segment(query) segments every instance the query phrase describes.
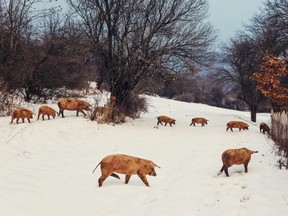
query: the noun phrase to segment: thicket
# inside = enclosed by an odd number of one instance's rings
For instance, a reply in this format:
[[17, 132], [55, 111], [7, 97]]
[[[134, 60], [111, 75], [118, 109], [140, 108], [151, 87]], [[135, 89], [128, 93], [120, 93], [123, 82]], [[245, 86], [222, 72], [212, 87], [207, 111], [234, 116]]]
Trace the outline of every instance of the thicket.
[[96, 76], [96, 65], [86, 47], [85, 41], [82, 35], [71, 29], [71, 23], [65, 17], [61, 17], [57, 11], [35, 10], [33, 6], [41, 1], [33, 0], [12, 0], [8, 1], [0, 1], [0, 80], [1, 86], [0, 90], [1, 94], [2, 107], [7, 104], [11, 95], [16, 95], [22, 98], [26, 101], [44, 101], [54, 96], [61, 96], [58, 89], [63, 87], [73, 89], [80, 89], [85, 87], [87, 80], [92, 79]]
[[[164, 85], [168, 85], [168, 89], [162, 87], [163, 96], [172, 97], [178, 94], [183, 94], [184, 90], [178, 90], [175, 80], [171, 80], [176, 92], [173, 92], [168, 83], [171, 76], [180, 77], [183, 73], [192, 75], [200, 68], [208, 65], [212, 55], [209, 49], [215, 38], [215, 32], [211, 25], [206, 21], [208, 11], [207, 0], [194, 0], [190, 1], [174, 0], [170, 1], [166, 0], [155, 1], [151, 0], [84, 1], [72, 0], [67, 1], [71, 9], [66, 15], [60, 15], [61, 13], [54, 8], [47, 10], [35, 10], [34, 4], [40, 4], [42, 0], [9, 0], [0, 2], [0, 62], [1, 102], [7, 100], [7, 95], [18, 95], [26, 101], [44, 101], [54, 96], [62, 97], [60, 89], [82, 89], [87, 87], [88, 81], [97, 81], [99, 89], [105, 89], [111, 92], [112, 96], [117, 98], [115, 106], [119, 111], [126, 115], [133, 116], [145, 108], [145, 104], [139, 94], [144, 93], [146, 88], [142, 89], [138, 86], [144, 86], [152, 76], [156, 81], [164, 74]], [[5, 102], [1, 106], [5, 106]]]

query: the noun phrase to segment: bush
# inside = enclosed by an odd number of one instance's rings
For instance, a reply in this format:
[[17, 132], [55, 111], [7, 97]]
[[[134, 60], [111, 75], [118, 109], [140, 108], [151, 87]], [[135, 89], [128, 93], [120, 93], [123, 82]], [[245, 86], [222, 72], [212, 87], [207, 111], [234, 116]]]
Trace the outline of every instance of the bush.
[[134, 119], [135, 118], [139, 118], [141, 112], [147, 112], [148, 108], [148, 105], [146, 100], [145, 97], [137, 95], [132, 93], [128, 98], [129, 103], [125, 103], [125, 105], [121, 106], [120, 111], [119, 109], [119, 114], [121, 113]]
[[0, 116], [5, 116], [10, 115], [13, 108], [14, 107], [20, 106], [22, 100], [17, 97], [7, 93], [3, 94], [4, 93], [0, 92]]

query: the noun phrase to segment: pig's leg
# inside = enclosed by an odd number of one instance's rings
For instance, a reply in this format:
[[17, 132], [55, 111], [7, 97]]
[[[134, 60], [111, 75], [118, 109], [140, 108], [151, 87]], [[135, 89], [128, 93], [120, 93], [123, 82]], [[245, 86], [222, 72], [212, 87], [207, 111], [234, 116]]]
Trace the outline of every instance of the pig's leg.
[[146, 177], [143, 173], [139, 172], [137, 172], [138, 175], [145, 185], [149, 187], [149, 184]]
[[223, 170], [228, 178], [229, 177], [228, 168], [228, 166], [227, 168], [224, 164], [221, 169], [217, 174], [218, 175], [222, 174]]
[[223, 165], [219, 172], [218, 171], [217, 175], [221, 175], [225, 168], [225, 166]]
[[103, 175], [102, 173], [102, 175], [98, 180], [99, 187], [101, 187], [103, 183], [105, 180], [109, 175], [107, 176], [108, 175]]
[[248, 163], [245, 163], [245, 165], [244, 163], [245, 173], [248, 173]]
[[79, 112], [83, 113], [84, 117], [86, 116], [85, 112], [82, 110], [77, 110], [77, 117], [79, 114]]
[[130, 179], [131, 175], [126, 175], [125, 178], [125, 184], [129, 184], [128, 183]]
[[229, 177], [228, 168], [229, 167], [225, 167], [224, 171], [227, 177]]
[[120, 179], [120, 178], [117, 174], [113, 173], [110, 175], [115, 178]]
[[98, 179], [99, 187], [101, 187], [103, 183], [106, 179], [108, 177], [112, 175], [113, 173], [113, 171], [111, 170], [107, 170], [102, 167], [102, 164], [101, 167], [101, 174], [102, 174], [100, 178]]

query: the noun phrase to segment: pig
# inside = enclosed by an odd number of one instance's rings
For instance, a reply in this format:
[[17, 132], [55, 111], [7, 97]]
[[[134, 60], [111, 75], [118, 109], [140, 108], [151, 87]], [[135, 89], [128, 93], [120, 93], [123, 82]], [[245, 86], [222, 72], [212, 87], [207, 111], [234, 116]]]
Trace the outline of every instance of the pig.
[[12, 124], [14, 119], [16, 118], [16, 122], [18, 125], [20, 117], [22, 119], [22, 123], [24, 123], [24, 119], [27, 118], [28, 122], [31, 123], [30, 120], [31, 119], [33, 119], [33, 114], [35, 114], [31, 111], [27, 109], [23, 108], [17, 108], [14, 110], [13, 111], [11, 115], [11, 120], [10, 124]]
[[85, 117], [86, 115], [86, 114], [83, 110], [89, 111], [91, 110], [90, 107], [92, 105], [85, 101], [77, 99], [71, 99], [63, 98], [65, 99], [60, 99], [58, 103], [59, 111], [58, 116], [62, 115], [63, 119], [64, 117], [64, 110], [76, 110], [76, 116], [80, 115], [79, 114], [79, 112], [82, 112]]
[[169, 123], [172, 128], [172, 124], [176, 125], [175, 124], [176, 120], [167, 116], [162, 116], [164, 115], [157, 117], [158, 120], [157, 125], [162, 124], [160, 125], [164, 125], [161, 123], [164, 122], [165, 124], [165, 126]]
[[132, 156], [121, 154], [116, 154], [112, 155], [109, 155], [103, 158], [100, 163], [96, 166], [92, 173], [96, 170], [99, 165], [101, 165], [101, 171], [102, 175], [101, 176], [98, 180], [99, 187], [101, 187], [106, 178], [110, 176], [120, 179], [120, 177], [116, 174], [114, 172], [127, 175], [125, 177], [125, 184], [129, 184], [128, 183], [130, 179], [131, 175], [137, 174], [143, 182], [145, 185], [149, 187], [149, 184], [146, 178], [146, 175], [155, 176], [156, 176], [155, 167], [160, 167], [153, 162], [149, 160], [139, 158]]
[[220, 175], [224, 171], [227, 177], [229, 177], [228, 168], [235, 164], [238, 165], [239, 165], [243, 164], [245, 169], [245, 173], [249, 172], [248, 171], [248, 163], [250, 162], [251, 156], [252, 154], [257, 153], [259, 152], [257, 151], [253, 151], [246, 148], [241, 148], [239, 149], [229, 149], [223, 152], [222, 157], [222, 159], [223, 165], [221, 169], [218, 173], [217, 175]]
[[228, 122], [226, 126], [227, 126], [226, 130], [227, 132], [229, 128], [233, 133], [232, 127], [233, 128], [239, 128], [239, 131], [241, 131], [241, 129], [246, 130], [250, 129], [248, 127], [250, 126], [246, 123], [241, 121], [231, 121], [229, 122]]
[[260, 125], [260, 134], [262, 131], [264, 135], [265, 133], [266, 131], [269, 136], [270, 134], [270, 129], [268, 125], [266, 123], [262, 122]]
[[190, 126], [193, 125], [195, 126], [195, 124], [201, 124], [202, 127], [206, 125], [204, 124], [208, 124], [208, 120], [204, 118], [200, 117], [196, 118], [192, 118], [192, 122], [191, 122]]
[[39, 120], [40, 115], [42, 114], [42, 118], [44, 122], [44, 116], [46, 115], [48, 116], [48, 120], [50, 120], [50, 116], [54, 117], [53, 118], [54, 120], [57, 112], [52, 108], [48, 106], [44, 105], [45, 106], [41, 106], [38, 111], [38, 116], [37, 120]]

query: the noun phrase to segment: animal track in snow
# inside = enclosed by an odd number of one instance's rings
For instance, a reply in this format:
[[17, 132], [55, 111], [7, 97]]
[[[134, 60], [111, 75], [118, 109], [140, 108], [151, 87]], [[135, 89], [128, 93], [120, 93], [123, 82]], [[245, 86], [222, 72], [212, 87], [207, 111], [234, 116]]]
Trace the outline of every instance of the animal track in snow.
[[242, 189], [246, 189], [247, 187], [247, 185], [242, 185], [241, 187]]
[[240, 202], [245, 202], [249, 200], [251, 198], [247, 195], [244, 195], [241, 199], [240, 197]]

